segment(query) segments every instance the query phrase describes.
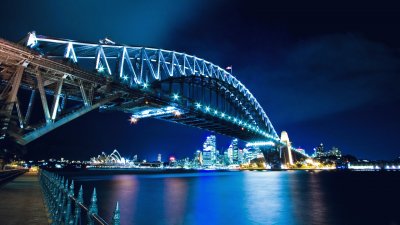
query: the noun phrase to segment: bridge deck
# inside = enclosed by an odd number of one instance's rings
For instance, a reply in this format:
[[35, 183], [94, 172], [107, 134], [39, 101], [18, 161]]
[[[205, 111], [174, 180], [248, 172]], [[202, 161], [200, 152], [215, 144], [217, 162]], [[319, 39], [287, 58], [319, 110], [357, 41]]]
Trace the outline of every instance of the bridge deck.
[[3, 225], [34, 224], [40, 225], [49, 224], [49, 222], [44, 203], [44, 199], [40, 187], [37, 174], [31, 173], [25, 173], [14, 180], [6, 184], [0, 188], [0, 223]]

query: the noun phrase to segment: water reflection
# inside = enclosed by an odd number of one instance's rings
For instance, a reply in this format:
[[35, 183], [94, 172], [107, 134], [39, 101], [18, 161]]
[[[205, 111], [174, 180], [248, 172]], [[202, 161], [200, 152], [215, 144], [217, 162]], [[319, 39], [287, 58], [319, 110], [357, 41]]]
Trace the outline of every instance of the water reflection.
[[313, 224], [327, 224], [326, 218], [327, 210], [326, 208], [328, 204], [328, 202], [324, 202], [325, 198], [323, 195], [323, 189], [321, 186], [320, 182], [321, 182], [320, 178], [317, 173], [312, 173], [308, 178], [307, 189], [308, 187], [307, 195], [309, 198], [308, 202], [312, 210], [309, 214], [310, 218], [310, 223]]
[[[138, 188], [139, 188], [138, 181], [136, 176], [126, 175], [120, 175], [116, 176], [113, 176], [110, 183], [111, 183], [109, 191], [110, 191], [110, 199], [114, 200], [113, 205], [118, 200], [120, 204], [120, 211], [122, 216], [120, 221], [124, 224], [129, 224], [136, 218], [137, 206], [137, 196], [139, 191]], [[109, 218], [111, 217], [110, 213], [112, 213], [111, 210], [108, 210]]]
[[173, 225], [184, 224], [184, 216], [186, 215], [186, 211], [187, 205], [186, 207], [187, 195], [187, 183], [184, 179], [176, 178], [164, 179], [165, 193], [164, 200], [165, 216], [167, 225]]
[[297, 172], [288, 173], [288, 179], [289, 185], [288, 185], [290, 192], [287, 194], [290, 195], [290, 201], [287, 205], [291, 205], [296, 224], [327, 224], [326, 212], [327, 214], [325, 197], [320, 183], [320, 179], [317, 173], [314, 172], [310, 173], [303, 171], [295, 171]]
[[257, 173], [252, 172], [248, 173], [245, 173], [246, 199], [244, 205], [246, 208], [249, 223], [254, 224], [292, 224], [291, 206], [288, 203], [289, 199], [288, 192], [288, 183], [286, 177], [286, 175], [279, 172]]
[[[398, 224], [397, 208], [389, 203], [384, 199], [392, 199], [392, 202], [400, 202], [400, 196], [397, 189], [389, 182], [400, 182], [400, 176], [380, 174], [372, 176], [368, 174], [351, 173], [341, 174], [324, 172], [318, 173], [309, 173], [304, 171], [290, 172], [267, 172], [198, 173], [194, 174], [156, 175], [126, 175], [87, 177], [77, 178], [77, 185], [83, 184], [87, 192], [96, 186], [98, 195], [100, 214], [110, 219], [116, 201], [120, 201], [121, 209], [121, 224], [190, 225], [226, 225], [279, 224], [288, 225], [331, 224], [389, 224], [393, 221]], [[91, 193], [83, 193], [88, 199]]]

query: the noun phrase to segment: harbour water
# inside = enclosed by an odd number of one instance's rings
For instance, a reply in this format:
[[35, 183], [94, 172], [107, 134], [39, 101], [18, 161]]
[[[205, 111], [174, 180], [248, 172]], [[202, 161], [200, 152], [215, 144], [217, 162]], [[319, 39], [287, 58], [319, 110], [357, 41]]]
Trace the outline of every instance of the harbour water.
[[327, 171], [312, 172], [302, 171], [251, 171], [229, 172], [208, 172], [169, 174], [118, 174], [112, 175], [112, 172], [103, 171], [95, 175], [83, 172], [61, 173], [67, 177], [72, 179], [79, 185], [83, 184], [85, 201], [88, 202], [92, 189], [96, 186], [99, 206], [99, 214], [106, 218], [110, 218], [117, 200], [121, 208], [121, 224], [150, 225], [217, 225], [280, 224], [284, 225], [337, 224], [343, 225], [350, 224], [392, 225], [400, 224], [400, 172], [349, 172]]

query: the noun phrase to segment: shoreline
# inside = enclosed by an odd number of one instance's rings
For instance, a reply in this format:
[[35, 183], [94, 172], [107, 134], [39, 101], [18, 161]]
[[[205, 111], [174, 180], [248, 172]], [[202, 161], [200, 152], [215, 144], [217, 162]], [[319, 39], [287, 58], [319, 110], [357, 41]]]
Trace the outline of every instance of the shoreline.
[[351, 172], [400, 172], [399, 170], [393, 170], [389, 171], [385, 170], [346, 170], [328, 169], [330, 170], [322, 169], [212, 169], [214, 170], [206, 169], [195, 169], [173, 168], [111, 168], [92, 168], [88, 169], [45, 169], [52, 172], [64, 174], [82, 174], [90, 176], [103, 175], [113, 175], [130, 174], [135, 175], [168, 174], [205, 174], [225, 172], [229, 173], [232, 172], [280, 172], [285, 171], [287, 172], [302, 171], [310, 173], [316, 173], [325, 171], [328, 172], [340, 172], [344, 173]]

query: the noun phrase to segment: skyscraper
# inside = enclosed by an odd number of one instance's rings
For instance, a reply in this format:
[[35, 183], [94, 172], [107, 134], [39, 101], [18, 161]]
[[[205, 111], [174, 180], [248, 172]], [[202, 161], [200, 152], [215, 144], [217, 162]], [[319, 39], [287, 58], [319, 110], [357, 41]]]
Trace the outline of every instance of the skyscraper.
[[203, 165], [208, 166], [212, 165], [215, 163], [216, 159], [216, 137], [215, 135], [211, 135], [207, 137], [206, 140], [203, 145]]
[[239, 152], [238, 145], [238, 139], [233, 139], [231, 143], [233, 155], [233, 162], [234, 164], [238, 164], [239, 163], [238, 152], [239, 154], [238, 150]]
[[162, 162], [161, 159], [162, 161], [161, 154], [158, 154], [157, 159], [158, 162]]
[[329, 155], [334, 156], [338, 158], [340, 158], [342, 155], [340, 150], [336, 147], [331, 147], [333, 148], [329, 151]]
[[228, 151], [224, 151], [223, 164], [226, 165], [230, 165], [231, 163], [231, 161], [228, 154]]
[[228, 164], [232, 164], [233, 162], [233, 147], [231, 143], [227, 150], [227, 154]]
[[238, 164], [242, 164], [244, 161], [244, 154], [242, 149], [239, 149], [238, 152]]
[[202, 152], [199, 150], [197, 150], [194, 154], [194, 162], [195, 166], [199, 166], [203, 165], [203, 159]]
[[323, 157], [325, 153], [324, 148], [324, 146], [322, 142], [320, 145], [315, 148], [314, 149], [315, 153], [314, 154], [315, 157]]

